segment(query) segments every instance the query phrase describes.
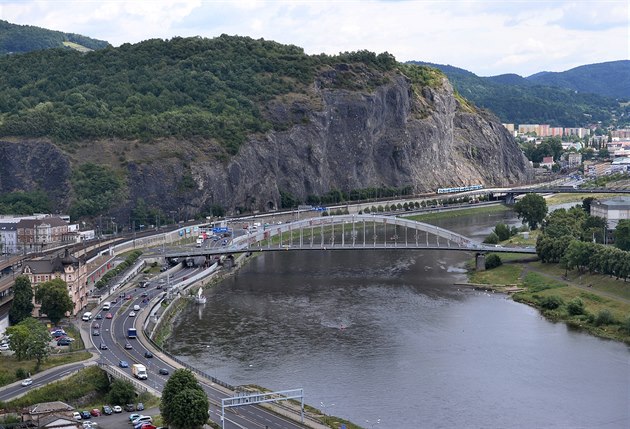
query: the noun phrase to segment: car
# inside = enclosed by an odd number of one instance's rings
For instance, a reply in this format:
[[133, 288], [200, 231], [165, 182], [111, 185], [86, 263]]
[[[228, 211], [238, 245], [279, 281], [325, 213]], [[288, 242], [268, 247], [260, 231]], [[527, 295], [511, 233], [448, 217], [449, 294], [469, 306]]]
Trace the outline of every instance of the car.
[[148, 297], [148, 292], [143, 292], [141, 295], [141, 297]]
[[107, 415], [111, 415], [113, 412], [112, 408], [108, 405], [103, 405], [102, 410], [103, 414]]
[[75, 420], [81, 420], [81, 415], [80, 413], [75, 411], [72, 416]]
[[134, 428], [139, 428], [141, 427], [143, 423], [152, 423], [152, 416], [141, 415], [140, 416], [133, 420], [132, 421], [133, 426], [134, 424]]
[[113, 412], [116, 413], [121, 413], [122, 411], [122, 407], [121, 407], [117, 405], [113, 407]]
[[144, 357], [147, 358], [153, 358], [153, 354], [149, 351], [145, 351], [144, 353]]
[[95, 429], [98, 427], [98, 423], [89, 421], [86, 421], [82, 423], [82, 428], [85, 429]]
[[169, 375], [169, 370], [166, 368], [160, 368], [158, 371], [159, 374], [162, 375]]
[[140, 429], [157, 429], [159, 428], [155, 426], [151, 423], [143, 422], [145, 423], [143, 423], [139, 425]]
[[[129, 411], [130, 412], [135, 411], [135, 405], [133, 404], [126, 404], [124, 407], [125, 411]], [[130, 421], [140, 416], [139, 414], [132, 414], [128, 417], [130, 417]]]
[[159, 290], [162, 289], [162, 285], [160, 284], [158, 284], [156, 288], [157, 289]]
[[120, 360], [118, 364], [119, 367], [122, 368], [128, 368], [129, 366], [128, 362], [124, 360]]
[[21, 383], [21, 386], [25, 387], [31, 385], [33, 382], [33, 380], [29, 378], [26, 378], [28, 379], [24, 379]]
[[101, 351], [102, 350], [108, 350], [108, 348], [106, 344], [102, 343], [101, 343], [99, 347]]
[[92, 335], [95, 336], [100, 336], [100, 331], [95, 329], [94, 331], [93, 329]]
[[56, 338], [58, 338], [66, 335], [66, 332], [62, 330], [56, 330], [52, 332], [51, 331], [51, 335]]
[[1, 345], [0, 346], [0, 351], [9, 351], [10, 349], [10, 345], [8, 344], [3, 344]]
[[96, 319], [100, 320], [100, 319], [104, 318], [103, 317], [101, 313], [98, 313], [95, 318]]
[[100, 327], [99, 323], [94, 323], [93, 325], [93, 329], [100, 329]]
[[95, 417], [99, 417], [101, 415], [100, 410], [99, 410], [95, 408], [91, 410], [90, 411], [91, 416]]
[[105, 317], [107, 318], [105, 319], [112, 319], [113, 317], [112, 313], [107, 313]]
[[136, 410], [139, 411], [143, 411], [144, 409], [145, 408], [143, 403], [138, 403], [136, 406]]
[[86, 410], [80, 412], [81, 418], [85, 420], [86, 419], [91, 419], [91, 413]]
[[114, 298], [111, 302], [112, 304], [116, 304], [118, 302], [117, 298]]
[[129, 314], [129, 317], [135, 317], [136, 315], [135, 311], [131, 311]]
[[131, 350], [133, 348], [131, 344], [129, 343], [125, 343], [124, 348], [128, 350]]
[[124, 298], [127, 300], [131, 300], [133, 297], [132, 295], [128, 295]]
[[67, 339], [61, 339], [57, 341], [57, 346], [69, 346], [71, 345], [71, 341]]

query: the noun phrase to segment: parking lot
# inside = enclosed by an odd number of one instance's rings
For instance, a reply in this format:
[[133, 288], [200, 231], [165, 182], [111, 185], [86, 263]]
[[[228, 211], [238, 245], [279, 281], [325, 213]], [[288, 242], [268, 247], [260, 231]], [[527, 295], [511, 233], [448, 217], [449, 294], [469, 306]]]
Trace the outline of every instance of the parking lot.
[[[110, 415], [102, 415], [98, 417], [92, 417], [89, 421], [96, 423], [98, 428], [109, 429], [127, 429], [132, 427], [129, 423], [129, 416], [133, 413], [124, 411], [121, 413], [117, 413]], [[153, 408], [139, 412], [134, 412], [138, 414], [149, 415], [153, 417], [159, 414], [159, 408]]]

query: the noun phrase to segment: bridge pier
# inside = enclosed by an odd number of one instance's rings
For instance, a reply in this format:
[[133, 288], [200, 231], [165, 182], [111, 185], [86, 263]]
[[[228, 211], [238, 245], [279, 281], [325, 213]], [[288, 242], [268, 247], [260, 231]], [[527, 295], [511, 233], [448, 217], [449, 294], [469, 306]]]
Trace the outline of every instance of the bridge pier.
[[514, 205], [516, 201], [515, 200], [515, 194], [511, 192], [508, 192], [505, 197], [505, 204], [508, 205]]
[[475, 265], [476, 271], [485, 271], [485, 254], [483, 253], [477, 253], [475, 259], [476, 263]]

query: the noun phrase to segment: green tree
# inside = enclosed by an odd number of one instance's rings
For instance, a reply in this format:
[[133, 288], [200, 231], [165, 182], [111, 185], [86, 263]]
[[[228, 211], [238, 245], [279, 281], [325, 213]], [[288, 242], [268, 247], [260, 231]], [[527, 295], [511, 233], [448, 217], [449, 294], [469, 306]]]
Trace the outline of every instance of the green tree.
[[[166, 424], [184, 428], [201, 426], [208, 418], [208, 403], [205, 393], [190, 370], [184, 369], [176, 369], [169, 378], [163, 390], [160, 405], [161, 414]], [[182, 419], [182, 415], [186, 416], [190, 414], [196, 416], [195, 426], [184, 426], [185, 422]], [[202, 423], [198, 423], [201, 412], [195, 408], [202, 407], [205, 414], [205, 419]], [[190, 391], [197, 391], [205, 397], [205, 402], [192, 392]], [[194, 402], [195, 409], [192, 408]], [[187, 401], [193, 401], [192, 403]]]
[[496, 244], [499, 242], [499, 238], [497, 234], [495, 232], [491, 232], [484, 240], [483, 242], [487, 244]]
[[11, 339], [11, 348], [15, 353], [17, 360], [32, 359], [36, 359], [36, 370], [39, 370], [42, 362], [48, 355], [50, 350], [49, 347], [50, 335], [45, 326], [34, 318], [26, 318], [17, 325], [7, 328], [7, 333]]
[[31, 316], [34, 306], [33, 301], [33, 293], [31, 284], [29, 278], [26, 276], [19, 276], [15, 279], [14, 288], [13, 287], [14, 293], [11, 308], [9, 312], [9, 316], [11, 324], [14, 325]]
[[73, 310], [73, 304], [68, 292], [67, 284], [62, 279], [54, 279], [43, 283], [38, 286], [35, 296], [37, 301], [41, 303], [41, 310], [50, 320], [52, 324], [57, 325], [60, 320], [64, 317], [66, 313]]
[[109, 401], [113, 404], [118, 405], [122, 405], [130, 403], [135, 402], [136, 393], [133, 385], [129, 381], [121, 379], [116, 379], [111, 385], [109, 396]]
[[169, 421], [169, 425], [179, 429], [195, 429], [200, 428], [207, 423], [209, 415], [208, 416], [209, 402], [207, 396], [203, 390], [199, 388], [187, 388], [177, 394], [173, 399], [171, 419]]
[[485, 264], [485, 268], [489, 270], [497, 267], [501, 265], [502, 265], [502, 261], [498, 254], [490, 254], [486, 257]]
[[514, 209], [520, 219], [521, 218], [528, 224], [531, 229], [535, 230], [543, 220], [547, 212], [547, 205], [545, 200], [542, 196], [533, 193], [529, 193], [516, 203]]
[[494, 229], [494, 233], [498, 236], [499, 241], [503, 241], [507, 240], [512, 236], [510, 228], [506, 225], [502, 223], [500, 223], [496, 225]]
[[593, 197], [587, 197], [582, 200], [582, 206], [585, 212], [589, 214], [590, 216], [592, 202], [596, 199]]
[[619, 249], [627, 251], [630, 250], [630, 219], [624, 219], [619, 221], [614, 231], [615, 246]]

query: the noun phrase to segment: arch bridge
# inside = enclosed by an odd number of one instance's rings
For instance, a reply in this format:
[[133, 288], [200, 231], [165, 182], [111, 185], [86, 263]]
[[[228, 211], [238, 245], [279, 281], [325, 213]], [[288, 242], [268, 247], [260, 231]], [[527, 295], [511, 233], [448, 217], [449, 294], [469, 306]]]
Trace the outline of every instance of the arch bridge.
[[204, 248], [191, 248], [181, 251], [167, 252], [164, 256], [168, 258], [186, 258], [198, 256], [212, 256], [247, 252], [325, 250], [392, 250], [401, 249], [471, 251], [481, 255], [489, 252], [535, 254], [534, 247], [508, 247], [485, 244], [444, 228], [429, 224], [403, 218], [381, 215], [337, 215], [312, 218], [276, 225], [269, 225], [254, 232], [250, 231], [233, 239], [229, 245]]

